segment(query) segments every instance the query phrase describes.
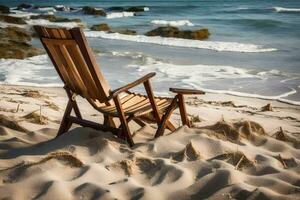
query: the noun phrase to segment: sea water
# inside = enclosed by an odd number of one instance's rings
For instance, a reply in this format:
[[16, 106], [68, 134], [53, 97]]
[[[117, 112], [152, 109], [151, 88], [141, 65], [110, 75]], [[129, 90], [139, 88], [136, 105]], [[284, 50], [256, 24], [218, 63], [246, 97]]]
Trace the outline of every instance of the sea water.
[[[25, 16], [43, 13], [48, 13], [70, 18], [80, 18], [86, 26], [84, 30], [89, 42], [94, 50], [99, 64], [111, 87], [116, 88], [136, 79], [146, 73], [154, 71], [158, 74], [152, 81], [157, 94], [166, 95], [169, 87], [180, 87], [201, 89], [210, 92], [221, 93], [270, 99], [276, 99], [300, 105], [300, 1], [290, 0], [281, 1], [277, 0], [246, 0], [234, 1], [230, 0], [190, 1], [147, 1], [143, 0], [135, 1], [66, 1], [26, 1], [32, 4], [45, 7], [38, 9], [31, 9], [16, 13], [15, 16]], [[22, 60], [9, 59], [0, 61], [0, 82], [10, 84], [46, 86], [45, 87], [62, 85], [47, 56], [42, 55]], [[151, 37], [143, 35], [148, 31], [160, 26], [169, 26], [176, 26], [182, 30], [187, 29], [193, 30], [204, 28], [208, 28], [211, 34], [209, 40], [201, 41], [173, 38]], [[115, 29], [128, 29], [137, 31], [137, 35], [127, 35], [94, 31], [89, 30], [91, 25], [105, 23]], [[107, 17], [83, 15], [80, 11], [81, 6], [91, 6], [105, 9], [108, 14]], [[110, 11], [113, 6], [129, 7], [134, 6], [143, 6], [145, 11], [138, 13]], [[54, 9], [55, 4], [75, 8], [78, 10], [58, 12]], [[27, 24], [35, 24], [54, 25], [46, 20], [27, 20]], [[8, 5], [13, 8], [18, 5], [19, 1], [0, 0], [0, 4]], [[70, 27], [76, 26], [76, 23], [60, 23], [55, 25]], [[33, 40], [33, 45], [40, 46], [39, 41]], [[144, 90], [140, 87], [139, 92]]]

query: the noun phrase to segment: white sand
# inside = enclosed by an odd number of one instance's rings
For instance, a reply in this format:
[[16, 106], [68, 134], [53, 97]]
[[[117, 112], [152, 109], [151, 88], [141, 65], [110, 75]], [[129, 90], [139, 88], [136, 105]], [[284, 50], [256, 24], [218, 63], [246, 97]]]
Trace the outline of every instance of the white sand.
[[[190, 114], [199, 117], [201, 121], [193, 123], [196, 128], [181, 127], [174, 133], [152, 140], [156, 125], [151, 125], [141, 128], [136, 124], [129, 124], [134, 131], [134, 139], [137, 144], [132, 149], [108, 132], [100, 132], [87, 128], [75, 127], [69, 132], [58, 138], [54, 139], [65, 106], [67, 101], [63, 90], [56, 88], [35, 88], [1, 85], [0, 90], [0, 199], [188, 199], [300, 199], [300, 107], [278, 102], [216, 94], [208, 94], [204, 96], [187, 98], [187, 108]], [[85, 117], [98, 122], [102, 122], [102, 116], [81, 99], [80, 103]], [[273, 111], [262, 112], [261, 107], [269, 103], [273, 106]], [[171, 120], [179, 126], [179, 116], [177, 110]], [[40, 111], [45, 118], [39, 118]], [[278, 133], [280, 126], [284, 133]], [[43, 124], [36, 124], [41, 120]], [[39, 90], [38, 94], [32, 91]], [[37, 112], [28, 116], [33, 111]]]

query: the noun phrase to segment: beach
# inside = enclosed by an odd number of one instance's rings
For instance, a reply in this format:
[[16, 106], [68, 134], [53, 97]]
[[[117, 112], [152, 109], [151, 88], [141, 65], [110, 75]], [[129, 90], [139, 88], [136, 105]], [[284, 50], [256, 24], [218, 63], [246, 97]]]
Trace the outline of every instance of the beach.
[[[292, 0], [240, 1], [146, 1], [104, 1], [98, 0], [82, 1], [57, 0], [40, 2], [29, 0], [23, 3], [13, 0], [2, 0], [0, 6], [0, 199], [26, 200], [30, 199], [69, 200], [73, 199], [138, 200], [208, 199], [269, 200], [300, 200], [300, 33], [300, 3]], [[175, 97], [169, 88], [194, 89], [204, 91], [202, 95], [185, 95], [185, 103], [190, 126], [183, 125], [179, 109], [175, 110], [170, 119], [175, 126], [175, 131], [166, 130], [163, 136], [154, 138], [158, 125], [148, 122], [143, 126], [128, 115], [129, 125], [135, 145], [131, 146], [124, 140], [110, 132], [106, 132], [73, 124], [70, 130], [57, 137], [58, 132], [68, 101], [64, 85], [33, 28], [34, 25], [72, 29], [79, 26], [86, 38], [97, 63], [110, 88], [109, 93], [152, 72], [157, 74], [150, 79], [155, 97]], [[75, 88], [76, 97], [83, 119], [101, 124], [112, 124], [107, 117], [105, 123], [103, 113], [98, 112], [83, 96], [99, 104], [103, 94], [94, 79], [88, 79], [90, 74], [84, 71], [87, 60], [83, 60], [77, 67], [78, 60], [71, 56], [71, 45], [58, 48], [69, 58], [60, 67], [67, 69], [68, 76], [77, 75], [86, 89]], [[132, 111], [146, 104], [136, 98], [127, 108]], [[129, 91], [145, 95], [147, 86], [142, 85]], [[121, 127], [119, 119], [114, 117], [115, 127]], [[124, 97], [122, 92], [119, 96], [122, 102]], [[58, 37], [64, 38], [60, 31]], [[162, 99], [163, 105], [168, 100]]]
[[[0, 142], [0, 198], [24, 199], [175, 199], [299, 199], [299, 182], [300, 142], [299, 133], [300, 107], [275, 101], [241, 97], [219, 94], [208, 94], [197, 97], [193, 96], [186, 98], [187, 109], [193, 122], [193, 128], [181, 127], [180, 116], [177, 109], [170, 119], [179, 128], [173, 133], [167, 131], [163, 137], [153, 139], [156, 128], [154, 123], [141, 128], [135, 122], [130, 123], [136, 145], [132, 148], [108, 132], [97, 131], [89, 128], [74, 127], [67, 133], [54, 140], [67, 100], [62, 88], [45, 88], [2, 85], [0, 89], [0, 125], [1, 129]], [[79, 104], [84, 118], [102, 123], [102, 115], [95, 110], [79, 97]], [[271, 107], [263, 107], [270, 103]]]

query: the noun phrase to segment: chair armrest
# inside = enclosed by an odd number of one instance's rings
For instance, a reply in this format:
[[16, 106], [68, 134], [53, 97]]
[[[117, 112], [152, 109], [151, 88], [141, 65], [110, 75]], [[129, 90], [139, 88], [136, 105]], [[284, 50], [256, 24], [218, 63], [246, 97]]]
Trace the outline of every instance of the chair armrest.
[[181, 94], [191, 95], [196, 94], [201, 95], [199, 94], [204, 94], [206, 93], [200, 90], [190, 89], [174, 88], [170, 88], [169, 90], [174, 93]]
[[134, 87], [143, 83], [147, 81], [151, 78], [155, 76], [156, 74], [157, 73], [154, 72], [150, 73], [135, 81], [124, 86], [114, 90], [110, 92], [110, 98], [114, 98], [115, 97], [119, 94], [125, 92]]

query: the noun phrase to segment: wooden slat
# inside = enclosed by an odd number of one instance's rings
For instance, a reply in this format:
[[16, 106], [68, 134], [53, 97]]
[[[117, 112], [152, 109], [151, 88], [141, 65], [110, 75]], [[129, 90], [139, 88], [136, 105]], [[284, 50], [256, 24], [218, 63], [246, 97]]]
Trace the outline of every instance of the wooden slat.
[[61, 48], [61, 46], [59, 46], [53, 45], [58, 58], [56, 59], [60, 61], [61, 61], [62, 65], [58, 66], [61, 67], [59, 68], [66, 71], [69, 77], [70, 81], [70, 83], [69, 84], [73, 86], [74, 89], [73, 92], [78, 94], [82, 95], [81, 92], [81, 86], [79, 84], [79, 78], [75, 71], [69, 66], [66, 60], [66, 59], [62, 53]]
[[44, 37], [50, 38], [50, 36], [46, 29], [47, 28], [41, 27], [41, 31], [42, 31]]
[[69, 45], [67, 49], [83, 81], [85, 85], [88, 89], [87, 91], [90, 97], [94, 99], [101, 95], [98, 90], [91, 74], [83, 58], [77, 45], [76, 46], [72, 45]]
[[60, 39], [62, 40], [47, 38], [42, 38], [42, 41], [47, 44], [58, 45], [74, 45], [74, 47], [77, 43], [74, 40], [70, 39]]
[[67, 37], [64, 30], [66, 29], [60, 28], [62, 29], [58, 29], [58, 31], [62, 39], [67, 39]]
[[128, 101], [127, 101], [123, 103], [122, 104], [122, 108], [125, 109], [133, 105], [137, 104], [147, 98], [143, 97], [140, 96], [136, 95], [135, 95], [135, 96]]
[[67, 39], [68, 37], [68, 39], [72, 38], [72, 36], [70, 32], [71, 31], [69, 31], [66, 29], [62, 29], [62, 30], [64, 33]]
[[[124, 103], [120, 102], [122, 107], [122, 109], [124, 109], [129, 106], [139, 102], [139, 101], [141, 97], [136, 95], [134, 95], [133, 98], [129, 98], [131, 99], [125, 102]], [[107, 112], [115, 112], [116, 109], [114, 105], [112, 106], [110, 106], [102, 108], [101, 109], [106, 111]]]
[[50, 29], [50, 32], [51, 30], [55, 38], [60, 39], [62, 38], [58, 30], [56, 29]]
[[87, 89], [84, 84], [79, 73], [78, 72], [76, 67], [65, 46], [64, 45], [60, 45], [59, 47], [63, 57], [63, 60], [64, 58], [66, 62], [69, 70], [67, 71], [72, 74], [72, 78], [74, 78], [74, 80], [77, 84], [78, 88], [79, 86], [80, 91], [75, 92], [82, 95], [88, 97], [87, 93]]
[[55, 38], [55, 36], [51, 29], [49, 28], [45, 28], [44, 27], [45, 33], [46, 31], [49, 36], [49, 38]]
[[[127, 113], [126, 114], [138, 116], [146, 114], [152, 111], [153, 111], [153, 109], [152, 105], [148, 105], [150, 106], [147, 106], [138, 110], [137, 110]], [[157, 108], [160, 112], [161, 113], [169, 106], [170, 102], [168, 101], [162, 103], [158, 105], [157, 104]]]
[[42, 37], [48, 37], [45, 34], [45, 33], [42, 27], [40, 26], [34, 26], [34, 28], [40, 37], [41, 42], [45, 49], [53, 64], [55, 69], [56, 69], [57, 72], [64, 84], [66, 84], [66, 82], [63, 77], [60, 71], [59, 70], [57, 65], [54, 59], [46, 45], [42, 40]]
[[132, 110], [138, 109], [142, 107], [150, 104], [149, 99], [146, 98], [138, 103], [128, 107], [125, 109], [124, 108], [125, 112], [130, 112]]
[[73, 82], [69, 76], [69, 74], [63, 66], [63, 64], [61, 60], [59, 58], [55, 49], [53, 45], [48, 44], [46, 46], [49, 51], [52, 58], [53, 58], [53, 62], [55, 63], [57, 67], [57, 71], [61, 74], [62, 78], [67, 86], [70, 87], [71, 90], [75, 91], [76, 88], [75, 87], [73, 83]]
[[101, 95], [97, 98], [101, 103], [105, 102], [109, 104], [111, 103], [106, 102], [110, 89], [108, 84], [102, 73], [101, 74], [100, 69], [96, 62], [96, 60], [90, 47], [89, 46], [87, 41], [81, 29], [79, 28], [74, 28], [70, 30], [70, 32], [72, 36], [76, 41], [86, 62], [89, 69], [97, 87]]
[[[143, 104], [139, 107], [135, 107], [130, 109], [125, 109], [125, 112], [132, 113], [139, 111], [137, 110], [146, 109], [152, 109], [152, 106], [148, 98], [148, 102], [147, 104]], [[155, 99], [156, 105], [158, 106], [168, 101], [166, 100], [168, 99]]]

